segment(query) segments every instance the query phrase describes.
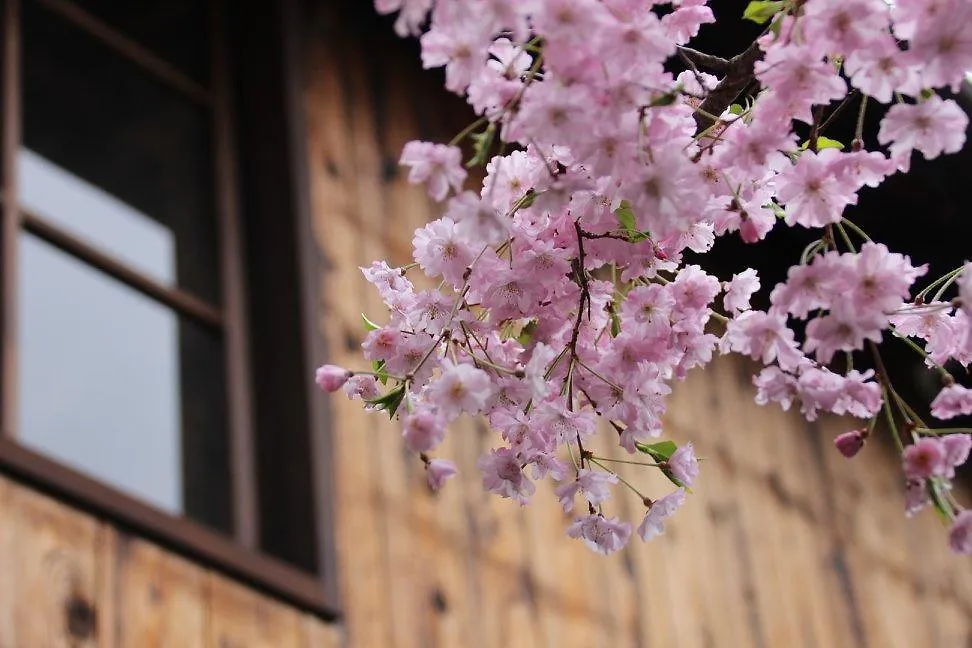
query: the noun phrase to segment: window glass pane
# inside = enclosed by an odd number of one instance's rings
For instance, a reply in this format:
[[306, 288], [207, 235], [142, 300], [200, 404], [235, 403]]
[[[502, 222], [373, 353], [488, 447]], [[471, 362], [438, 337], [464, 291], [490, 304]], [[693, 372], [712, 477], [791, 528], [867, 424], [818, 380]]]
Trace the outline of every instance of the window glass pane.
[[124, 0], [73, 0], [79, 5], [131, 39], [137, 42], [199, 82], [205, 84], [209, 78], [209, 49], [208, 32], [210, 4], [207, 0], [169, 0], [152, 2]]
[[94, 186], [67, 172], [29, 150], [21, 150], [19, 157], [20, 204], [26, 209], [57, 225], [163, 284], [171, 285], [175, 278], [175, 240], [171, 229], [141, 213]]
[[[219, 269], [213, 181], [212, 124], [209, 109], [193, 102], [152, 77], [149, 73], [37, 3], [23, 3], [23, 43], [24, 145], [41, 158], [97, 187], [171, 231], [175, 239], [175, 284], [215, 305], [219, 303]], [[70, 203], [59, 205], [60, 222], [75, 220], [81, 230], [89, 226], [79, 222], [87, 217], [70, 213]]]
[[[225, 466], [226, 444], [221, 341], [219, 336], [182, 320], [167, 308], [33, 236], [24, 232], [20, 238], [19, 269], [19, 439], [25, 444], [166, 511], [186, 514], [221, 528], [229, 528]], [[208, 462], [210, 489], [201, 487], [199, 463]], [[184, 439], [189, 439], [198, 456], [190, 459]]]

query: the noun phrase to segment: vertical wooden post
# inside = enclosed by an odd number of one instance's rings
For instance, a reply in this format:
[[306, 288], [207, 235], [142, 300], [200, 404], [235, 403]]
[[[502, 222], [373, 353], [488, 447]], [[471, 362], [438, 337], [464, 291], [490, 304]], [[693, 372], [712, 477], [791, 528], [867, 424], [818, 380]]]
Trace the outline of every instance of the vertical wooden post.
[[19, 0], [6, 0], [3, 13], [2, 168], [3, 213], [0, 258], [2, 262], [2, 285], [0, 295], [2, 301], [0, 329], [2, 337], [0, 384], [0, 437], [14, 437], [17, 420], [17, 269], [17, 247], [20, 225], [18, 174], [18, 156], [21, 143], [20, 38], [20, 11]]
[[225, 3], [221, 0], [212, 2], [211, 20], [213, 39], [213, 67], [215, 154], [215, 174], [223, 288], [224, 327], [228, 396], [234, 530], [235, 539], [247, 548], [257, 548], [259, 526], [254, 448], [253, 417], [250, 373], [251, 365], [248, 345], [247, 302], [244, 278], [243, 245], [237, 194], [233, 129], [232, 94], [225, 21]]

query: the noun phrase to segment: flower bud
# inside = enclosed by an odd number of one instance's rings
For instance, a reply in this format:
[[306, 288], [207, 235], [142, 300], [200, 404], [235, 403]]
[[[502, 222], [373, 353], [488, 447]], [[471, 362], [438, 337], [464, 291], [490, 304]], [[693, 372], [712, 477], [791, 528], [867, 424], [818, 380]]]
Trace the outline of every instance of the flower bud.
[[834, 443], [838, 451], [847, 458], [851, 458], [857, 454], [863, 446], [867, 436], [867, 430], [853, 430], [839, 435], [835, 438]]
[[439, 490], [443, 485], [445, 481], [455, 475], [458, 471], [454, 464], [448, 460], [438, 459], [431, 459], [426, 463], [427, 481], [429, 488], [433, 491]]
[[327, 364], [320, 367], [316, 370], [315, 381], [318, 386], [324, 391], [333, 393], [342, 387], [353, 374], [349, 371], [339, 366]]

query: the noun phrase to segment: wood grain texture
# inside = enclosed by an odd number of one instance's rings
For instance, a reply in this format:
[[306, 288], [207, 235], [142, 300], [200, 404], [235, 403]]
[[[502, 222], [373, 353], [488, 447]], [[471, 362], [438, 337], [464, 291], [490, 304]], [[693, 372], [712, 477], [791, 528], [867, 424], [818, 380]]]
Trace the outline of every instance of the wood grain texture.
[[109, 561], [113, 545], [114, 531], [96, 520], [28, 489], [5, 482], [2, 497], [2, 545], [0, 549], [4, 575], [0, 583], [0, 620], [2, 624], [0, 639], [4, 648], [33, 647], [108, 648], [115, 647]]
[[305, 644], [306, 630], [302, 615], [297, 611], [251, 590], [235, 582], [213, 573], [209, 573], [207, 579], [208, 600], [206, 605], [207, 619], [205, 633], [205, 645], [220, 648], [299, 648]]
[[118, 646], [137, 646], [143, 648], [164, 648], [171, 646], [190, 648], [201, 648], [206, 645], [204, 640], [207, 619], [208, 589], [206, 572], [201, 568], [143, 540], [122, 535], [119, 539], [114, 563], [118, 585], [114, 607], [117, 613]]

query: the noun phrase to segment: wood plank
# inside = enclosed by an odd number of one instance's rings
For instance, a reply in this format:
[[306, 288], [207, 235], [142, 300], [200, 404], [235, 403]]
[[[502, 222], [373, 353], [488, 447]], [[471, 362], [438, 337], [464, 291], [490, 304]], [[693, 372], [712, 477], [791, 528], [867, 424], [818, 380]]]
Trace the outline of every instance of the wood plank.
[[206, 586], [208, 594], [206, 601], [206, 645], [221, 648], [300, 648], [304, 645], [301, 615], [295, 610], [275, 600], [265, 597], [242, 585], [210, 571], [206, 576]]
[[105, 564], [109, 557], [113, 531], [93, 519], [27, 488], [4, 480], [3, 537], [0, 552], [4, 559], [4, 576], [0, 593], [0, 607], [3, 611], [2, 639], [4, 647], [16, 648], [29, 646], [85, 648], [108, 648], [114, 646], [111, 601], [106, 595], [109, 585], [104, 582]]
[[343, 648], [346, 644], [346, 639], [342, 625], [324, 621], [314, 615], [304, 615], [302, 619], [302, 629], [303, 639], [302, 648]]
[[143, 540], [122, 535], [119, 539], [114, 562], [117, 573], [116, 607], [119, 646], [137, 646], [141, 648], [166, 648], [173, 645], [182, 648], [202, 647], [206, 645], [207, 574], [204, 568], [188, 562], [171, 553]]
[[[342, 52], [346, 42], [337, 33], [315, 40], [311, 52], [307, 105], [312, 206], [318, 240], [331, 264], [325, 280], [327, 317], [323, 323], [330, 346], [330, 362], [354, 367], [360, 362], [361, 314], [367, 309], [362, 296], [367, 289], [358, 269], [365, 257], [357, 209], [357, 161], [355, 156], [350, 114], [355, 108], [345, 86], [349, 75], [342, 66], [355, 55]], [[351, 402], [339, 394], [330, 400], [335, 424], [334, 437], [335, 502], [334, 513], [340, 587], [349, 642], [361, 646], [393, 646], [388, 619], [391, 613], [383, 582], [387, 567], [381, 552], [382, 529], [375, 510], [377, 476], [369, 456], [378, 445], [371, 429], [376, 418], [363, 413], [360, 402]]]

